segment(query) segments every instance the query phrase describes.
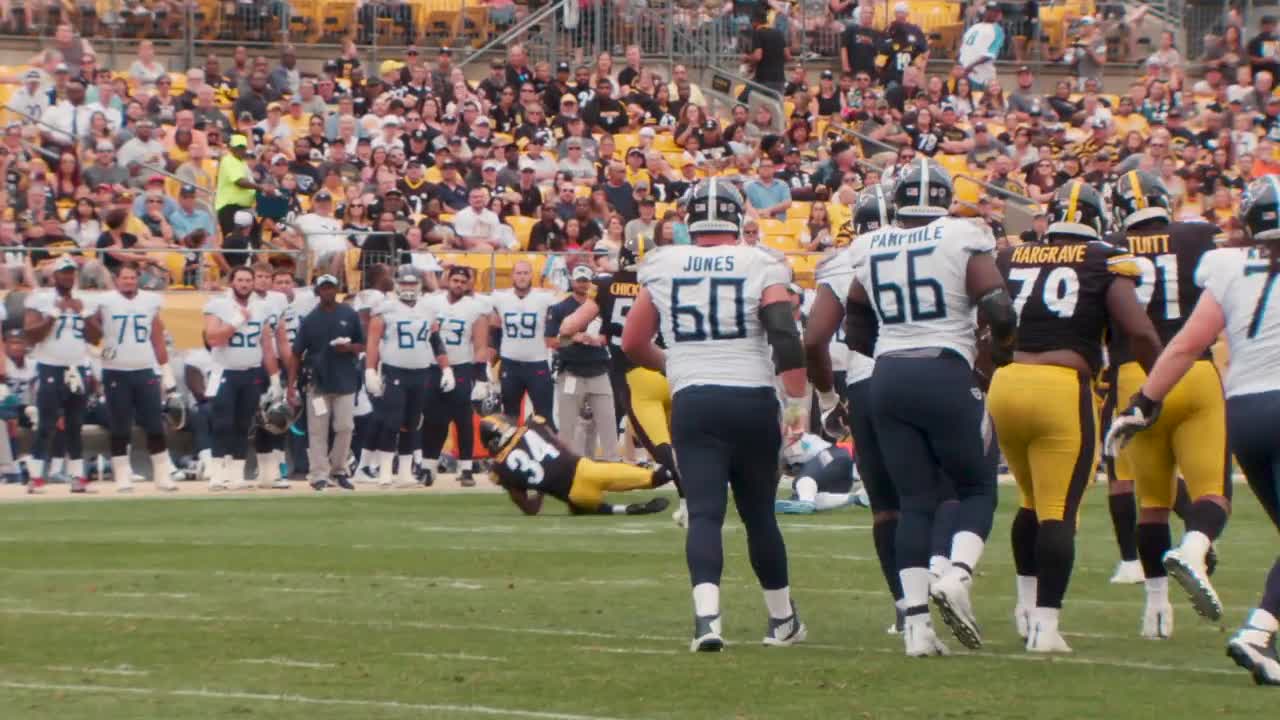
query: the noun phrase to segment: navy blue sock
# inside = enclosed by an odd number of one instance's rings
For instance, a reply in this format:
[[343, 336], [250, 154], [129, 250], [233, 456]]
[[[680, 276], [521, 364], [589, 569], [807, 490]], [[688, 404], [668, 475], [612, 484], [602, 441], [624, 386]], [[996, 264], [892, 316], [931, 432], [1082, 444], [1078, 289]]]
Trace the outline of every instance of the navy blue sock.
[[882, 573], [895, 602], [903, 597], [903, 592], [900, 577], [897, 570], [895, 554], [895, 537], [899, 519], [895, 516], [873, 524], [873, 540]]

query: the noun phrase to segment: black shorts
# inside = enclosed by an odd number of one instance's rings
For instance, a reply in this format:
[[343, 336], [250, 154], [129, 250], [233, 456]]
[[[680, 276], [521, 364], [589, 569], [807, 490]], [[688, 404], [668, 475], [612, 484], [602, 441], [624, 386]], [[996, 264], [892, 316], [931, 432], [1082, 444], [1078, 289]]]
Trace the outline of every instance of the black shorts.
[[111, 434], [129, 436], [136, 421], [146, 434], [156, 435], [164, 433], [160, 379], [153, 369], [117, 370], [104, 369], [102, 376], [104, 399]]
[[431, 376], [431, 368], [415, 369], [406, 369], [382, 365], [382, 376], [384, 389], [381, 397], [374, 398], [377, 422], [395, 426], [405, 432], [417, 430], [423, 415]]

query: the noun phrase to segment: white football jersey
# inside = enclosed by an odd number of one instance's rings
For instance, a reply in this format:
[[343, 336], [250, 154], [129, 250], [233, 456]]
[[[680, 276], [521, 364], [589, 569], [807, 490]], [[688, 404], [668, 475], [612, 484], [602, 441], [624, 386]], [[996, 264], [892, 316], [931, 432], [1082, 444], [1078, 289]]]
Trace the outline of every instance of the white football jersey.
[[865, 256], [856, 260], [855, 277], [864, 288], [879, 316], [879, 327], [874, 357], [897, 351], [935, 347], [955, 350], [972, 365], [976, 355], [976, 308], [968, 296], [966, 282], [968, 260], [975, 254], [995, 252], [995, 240], [989, 228], [967, 220], [943, 217], [924, 226], [910, 229], [894, 227], [883, 228], [859, 237], [851, 247], [866, 239]]
[[546, 362], [550, 355], [544, 335], [547, 310], [557, 302], [555, 294], [547, 290], [532, 289], [522, 298], [513, 290], [497, 292], [490, 298], [502, 332], [500, 358], [521, 362]]
[[[57, 292], [53, 287], [32, 292], [26, 300], [25, 307], [47, 317], [54, 317], [54, 324], [48, 335], [31, 349], [31, 356], [36, 362], [47, 365], [69, 367], [78, 366], [87, 361], [88, 348], [85, 338], [85, 321], [81, 314], [68, 310], [64, 311], [57, 308]], [[71, 297], [82, 300], [86, 313], [91, 313], [95, 305], [94, 299], [73, 291]]]
[[302, 319], [311, 313], [319, 303], [319, 299], [311, 288], [300, 288], [295, 290], [293, 298], [286, 307], [283, 317], [290, 346], [296, 338]]
[[492, 305], [487, 301], [471, 295], [464, 296], [456, 302], [450, 302], [448, 293], [444, 292], [433, 296], [438, 307], [440, 320], [440, 332], [450, 364], [457, 365], [475, 362], [473, 336], [475, 325], [480, 318], [492, 312]]
[[[848, 296], [848, 292], [854, 277], [854, 264], [865, 252], [866, 243], [860, 243], [857, 237], [849, 247], [835, 254], [829, 255], [817, 267], [815, 280], [818, 284], [828, 286], [843, 308]], [[842, 320], [830, 342], [830, 352], [833, 371], [844, 370], [846, 374], [846, 386], [869, 378], [874, 370], [874, 359], [849, 349], [846, 343], [845, 322]], [[843, 368], [838, 365], [837, 357], [844, 362]]]
[[776, 375], [771, 351], [758, 316], [761, 295], [766, 287], [790, 283], [791, 271], [782, 254], [760, 247], [732, 245], [710, 246], [681, 245], [664, 247], [646, 256], [637, 274], [641, 286], [648, 289], [660, 316], [659, 331], [667, 345], [667, 374], [673, 394], [687, 387], [701, 385], [737, 387], [774, 387]]
[[103, 333], [102, 362], [104, 369], [119, 370], [139, 370], [156, 368], [158, 363], [154, 351], [151, 334], [154, 319], [159, 312], [163, 302], [162, 296], [157, 293], [138, 290], [131, 299], [116, 291], [104, 293], [98, 297], [98, 311], [101, 318]]
[[[214, 347], [211, 352], [213, 360], [220, 368], [228, 370], [244, 370], [263, 366], [263, 357], [261, 338], [264, 328], [270, 328], [268, 321], [271, 316], [272, 308], [251, 295], [248, 302], [249, 319], [239, 326], [227, 345]], [[217, 295], [205, 305], [204, 314], [214, 316], [226, 323], [232, 323], [239, 314], [239, 307], [235, 299], [227, 295]]]
[[6, 367], [5, 380], [10, 393], [18, 397], [21, 403], [28, 404], [34, 401], [34, 382], [36, 378], [35, 364], [28, 357], [22, 366], [18, 366], [12, 359], [6, 357]]
[[269, 290], [262, 293], [255, 292], [254, 296], [257, 301], [265, 305], [268, 313], [268, 317], [265, 323], [267, 326], [274, 327], [283, 318], [290, 303], [288, 297], [281, 292], [273, 290]]
[[425, 369], [435, 364], [434, 354], [431, 349], [429, 340], [432, 328], [437, 321], [439, 312], [432, 298], [423, 296], [412, 306], [407, 305], [398, 298], [391, 297], [373, 311], [374, 316], [381, 317], [384, 323], [380, 348], [380, 360], [385, 365], [408, 370]]
[[386, 293], [375, 289], [363, 289], [357, 293], [352, 303], [353, 308], [358, 312], [367, 310], [371, 312], [382, 305], [388, 297]]
[[1280, 375], [1275, 371], [1280, 365], [1280, 307], [1275, 289], [1278, 279], [1269, 275], [1269, 257], [1258, 248], [1227, 247], [1212, 250], [1203, 255], [1195, 273], [1195, 283], [1212, 295], [1222, 308], [1230, 357], [1225, 380], [1225, 393], [1227, 397], [1271, 391], [1280, 389]]
[[[181, 358], [185, 374], [185, 368], [193, 368], [200, 372], [203, 378], [206, 390], [208, 389], [216, 366], [209, 352], [202, 347], [182, 352]], [[182, 383], [187, 389], [190, 394], [190, 388], [183, 377]]]

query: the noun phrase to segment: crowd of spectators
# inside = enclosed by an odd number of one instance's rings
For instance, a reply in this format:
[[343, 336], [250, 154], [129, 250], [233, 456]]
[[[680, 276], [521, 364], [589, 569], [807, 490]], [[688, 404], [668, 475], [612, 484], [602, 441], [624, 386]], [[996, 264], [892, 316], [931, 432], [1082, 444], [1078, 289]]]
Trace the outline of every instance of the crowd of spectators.
[[[0, 157], [5, 213], [0, 219], [0, 254], [5, 284], [38, 284], [52, 257], [69, 253], [84, 265], [87, 282], [107, 285], [111, 268], [130, 259], [144, 265], [144, 286], [194, 285], [256, 258], [240, 251], [264, 251], [280, 265], [306, 255], [318, 270], [351, 280], [370, 264], [412, 261], [433, 268], [466, 252], [558, 251], [565, 254], [539, 265], [547, 283], [566, 287], [575, 264], [608, 267], [626, 238], [645, 233], [661, 242], [689, 242], [678, 200], [693, 183], [714, 173], [741, 185], [752, 219], [745, 236], [791, 251], [820, 251], [848, 241], [842, 229], [858, 192], [875, 183], [890, 184], [903, 165], [924, 154], [968, 181], [955, 211], [985, 217], [1002, 237], [1006, 210], [1034, 215], [1061, 184], [1077, 176], [1103, 187], [1131, 168], [1160, 175], [1172, 193], [1179, 219], [1204, 218], [1231, 230], [1239, 193], [1248, 177], [1279, 170], [1280, 98], [1274, 91], [1278, 43], [1274, 19], [1264, 18], [1261, 33], [1241, 44], [1242, 27], [1230, 26], [1200, 68], [1192, 71], [1168, 35], [1161, 36], [1123, 93], [1109, 95], [1090, 71], [1046, 85], [1025, 65], [1001, 82], [992, 63], [1000, 13], [993, 5], [969, 29], [987, 50], [965, 55], [943, 72], [926, 73], [929, 50], [903, 3], [885, 29], [854, 25], [840, 69], [813, 72], [793, 62], [778, 81], [785, 117], [775, 118], [769, 104], [737, 105], [717, 114], [683, 66], [651, 68], [632, 45], [617, 64], [607, 52], [583, 64], [532, 62], [519, 44], [491, 63], [480, 82], [468, 81], [448, 47], [367, 65], [353, 42], [314, 71], [301, 67], [291, 46], [269, 59], [240, 47], [176, 74], [162, 65], [148, 42], [121, 70], [101, 67], [92, 45], [65, 26], [9, 87]], [[741, 58], [751, 64], [762, 48], [746, 45]], [[1092, 23], [1086, 19], [1081, 42], [1087, 53]], [[1023, 236], [1043, 230], [1038, 221]]]

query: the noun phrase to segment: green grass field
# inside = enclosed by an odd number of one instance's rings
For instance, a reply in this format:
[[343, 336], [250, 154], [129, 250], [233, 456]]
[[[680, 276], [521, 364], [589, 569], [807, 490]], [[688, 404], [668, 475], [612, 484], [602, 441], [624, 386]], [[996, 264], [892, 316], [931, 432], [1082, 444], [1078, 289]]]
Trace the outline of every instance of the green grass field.
[[[76, 720], [254, 718], [288, 720], [508, 717], [598, 720], [602, 718], [1158, 718], [1250, 717], [1273, 713], [1279, 694], [1256, 687], [1222, 653], [1229, 632], [1254, 602], [1275, 552], [1275, 533], [1242, 485], [1238, 510], [1220, 547], [1217, 586], [1227, 606], [1227, 631], [1202, 622], [1175, 588], [1176, 638], [1165, 644], [1139, 640], [1142, 588], [1107, 584], [1116, 556], [1101, 487], [1091, 490], [1081, 524], [1076, 569], [1063, 621], [1075, 655], [1044, 660], [1025, 655], [1010, 623], [1014, 583], [1007, 537], [1012, 495], [1007, 489], [974, 597], [988, 639], [983, 652], [928, 660], [904, 659], [899, 639], [883, 634], [892, 614], [878, 573], [865, 509], [782, 520], [791, 556], [793, 590], [811, 643], [791, 649], [763, 649], [764, 607], [747, 564], [743, 532], [735, 517], [726, 533], [725, 620], [729, 648], [717, 656], [686, 652], [692, 621], [681, 531], [665, 515], [645, 518], [570, 518], [549, 503], [544, 517], [522, 518], [500, 495], [416, 495], [18, 503], [0, 507], [0, 718]], [[961, 648], [942, 627], [953, 652]]]

